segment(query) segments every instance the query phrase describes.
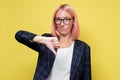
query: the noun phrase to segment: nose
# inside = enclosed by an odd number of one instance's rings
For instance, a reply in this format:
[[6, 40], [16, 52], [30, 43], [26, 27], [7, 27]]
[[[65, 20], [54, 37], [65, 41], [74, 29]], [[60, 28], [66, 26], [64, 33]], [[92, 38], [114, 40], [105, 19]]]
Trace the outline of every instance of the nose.
[[63, 20], [62, 20], [60, 25], [63, 26], [64, 24]]

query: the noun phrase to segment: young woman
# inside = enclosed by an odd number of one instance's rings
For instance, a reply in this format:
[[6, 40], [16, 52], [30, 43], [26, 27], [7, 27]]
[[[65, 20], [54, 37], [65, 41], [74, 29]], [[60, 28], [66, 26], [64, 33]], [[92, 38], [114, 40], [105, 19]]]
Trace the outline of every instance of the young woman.
[[91, 72], [90, 53], [90, 47], [86, 43], [82, 41], [77, 39], [79, 35], [79, 27], [77, 18], [76, 14], [74, 10], [70, 5], [66, 4], [63, 4], [59, 6], [55, 12], [53, 17], [52, 28], [51, 34], [44, 34], [41, 36], [35, 34], [27, 31], [21, 30], [16, 33], [15, 37], [20, 43], [24, 44], [32, 49], [37, 51], [39, 53], [37, 67], [36, 66], [36, 71], [34, 76], [34, 80], [91, 80]]

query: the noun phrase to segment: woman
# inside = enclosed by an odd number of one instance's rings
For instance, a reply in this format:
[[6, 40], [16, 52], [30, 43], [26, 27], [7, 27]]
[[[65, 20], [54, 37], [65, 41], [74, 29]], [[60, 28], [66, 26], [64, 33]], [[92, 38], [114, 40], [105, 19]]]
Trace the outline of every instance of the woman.
[[90, 47], [84, 42], [77, 39], [79, 35], [79, 27], [77, 18], [76, 14], [74, 10], [71, 6], [67, 4], [63, 4], [62, 6], [61, 4], [55, 12], [53, 18], [52, 29], [52, 33], [50, 34], [44, 34], [41, 36], [35, 34], [30, 32], [21, 30], [16, 33], [15, 38], [21, 43], [22, 43], [35, 50], [39, 53], [37, 66], [36, 71], [34, 76], [34, 80], [91, 80], [91, 73], [90, 54]]

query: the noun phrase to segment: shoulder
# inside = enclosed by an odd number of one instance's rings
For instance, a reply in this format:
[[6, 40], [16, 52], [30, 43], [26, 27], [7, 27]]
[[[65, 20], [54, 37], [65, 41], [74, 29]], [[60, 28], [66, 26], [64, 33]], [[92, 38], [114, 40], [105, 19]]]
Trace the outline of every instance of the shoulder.
[[80, 40], [76, 39], [78, 40], [75, 40], [76, 47], [77, 46], [86, 47], [90, 48], [89, 44], [84, 41]]
[[80, 50], [86, 53], [86, 55], [90, 55], [91, 48], [90, 47], [88, 44], [88, 43], [85, 42], [80, 40], [75, 40], [75, 49], [76, 47], [78, 51], [79, 50], [80, 52]]

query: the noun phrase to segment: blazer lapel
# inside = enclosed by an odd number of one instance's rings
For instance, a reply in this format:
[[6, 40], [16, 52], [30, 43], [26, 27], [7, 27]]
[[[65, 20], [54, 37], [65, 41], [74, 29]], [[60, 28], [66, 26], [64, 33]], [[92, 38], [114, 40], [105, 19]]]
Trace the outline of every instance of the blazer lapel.
[[78, 67], [79, 67], [79, 66], [82, 56], [83, 53], [81, 52], [83, 51], [81, 45], [77, 43], [79, 43], [76, 39], [74, 46], [73, 56], [71, 66], [70, 76], [70, 80], [73, 80]]

